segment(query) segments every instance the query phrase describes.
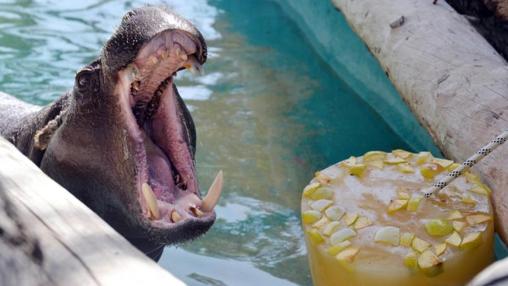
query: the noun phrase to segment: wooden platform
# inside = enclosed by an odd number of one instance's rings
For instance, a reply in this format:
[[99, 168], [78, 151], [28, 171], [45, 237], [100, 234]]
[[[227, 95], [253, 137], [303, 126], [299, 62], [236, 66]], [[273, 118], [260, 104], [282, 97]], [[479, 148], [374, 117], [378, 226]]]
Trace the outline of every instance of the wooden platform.
[[0, 136], [0, 285], [4, 286], [17, 285], [123, 285], [170, 285], [174, 286], [185, 285], [136, 249], [94, 213], [64, 189], [48, 177], [6, 140]]

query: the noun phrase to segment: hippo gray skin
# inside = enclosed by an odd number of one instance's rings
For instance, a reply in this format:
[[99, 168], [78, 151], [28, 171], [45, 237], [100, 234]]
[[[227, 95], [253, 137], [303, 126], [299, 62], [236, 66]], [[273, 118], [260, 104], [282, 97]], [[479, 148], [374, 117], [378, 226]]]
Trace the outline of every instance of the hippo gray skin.
[[38, 107], [20, 101], [9, 95], [0, 93], [0, 135], [4, 136], [48, 175], [68, 190], [100, 216], [134, 245], [155, 260], [159, 260], [164, 245], [182, 242], [196, 237], [206, 232], [214, 222], [216, 214], [213, 210], [216, 200], [205, 205], [206, 198], [201, 200], [196, 175], [194, 156], [196, 145], [196, 135], [193, 121], [173, 82], [173, 78], [178, 71], [187, 68], [197, 70], [206, 61], [207, 47], [201, 34], [191, 23], [163, 7], [145, 7], [129, 11], [123, 18], [121, 24], [105, 45], [99, 58], [77, 72], [73, 89], [48, 106]]

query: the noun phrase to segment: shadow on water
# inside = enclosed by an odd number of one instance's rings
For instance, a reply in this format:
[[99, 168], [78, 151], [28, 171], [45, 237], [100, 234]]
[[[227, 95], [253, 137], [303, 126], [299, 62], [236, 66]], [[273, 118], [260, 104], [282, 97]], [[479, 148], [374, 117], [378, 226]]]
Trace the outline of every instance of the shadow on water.
[[[388, 127], [379, 116], [348, 87], [311, 48], [295, 24], [291, 22], [282, 9], [271, 1], [196, 0], [192, 1], [173, 1], [166, 2], [185, 16], [193, 20], [203, 32], [210, 45], [210, 58], [205, 67], [206, 75], [196, 78], [183, 73], [178, 76], [177, 84], [196, 121], [198, 136], [197, 164], [201, 185], [208, 186], [219, 168], [225, 171], [225, 194], [217, 208], [218, 220], [210, 232], [201, 238], [178, 248], [167, 247], [160, 264], [191, 285], [311, 285], [299, 219], [300, 191], [315, 171], [351, 155], [356, 155], [372, 149], [388, 150], [396, 148], [409, 148]], [[59, 1], [0, 3], [0, 89], [34, 103], [43, 104], [52, 101], [72, 86], [74, 72], [97, 56], [101, 46], [127, 9], [143, 5], [145, 1], [87, 1], [81, 2]]]

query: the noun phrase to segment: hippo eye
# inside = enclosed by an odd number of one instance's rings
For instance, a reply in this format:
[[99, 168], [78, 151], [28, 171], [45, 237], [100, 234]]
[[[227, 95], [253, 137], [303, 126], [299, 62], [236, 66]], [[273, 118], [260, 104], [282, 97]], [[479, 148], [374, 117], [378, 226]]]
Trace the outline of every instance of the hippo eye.
[[96, 77], [96, 72], [93, 70], [88, 69], [84, 69], [80, 71], [79, 71], [76, 76], [76, 85], [78, 90], [83, 93], [89, 92], [93, 92], [98, 91], [98, 81]]
[[86, 75], [83, 76], [78, 79], [78, 84], [80, 88], [81, 86], [81, 88], [86, 86], [87, 85], [89, 81], [89, 77]]

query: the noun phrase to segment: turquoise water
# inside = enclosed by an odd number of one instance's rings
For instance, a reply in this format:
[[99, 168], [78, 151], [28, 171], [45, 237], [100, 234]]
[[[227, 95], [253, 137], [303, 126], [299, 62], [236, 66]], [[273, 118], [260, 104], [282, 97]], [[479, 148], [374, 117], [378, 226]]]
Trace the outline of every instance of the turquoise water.
[[[183, 73], [178, 76], [177, 86], [191, 110], [197, 126], [198, 138], [197, 164], [201, 184], [206, 187], [220, 168], [225, 172], [225, 193], [217, 209], [218, 219], [211, 231], [201, 238], [178, 247], [167, 247], [160, 264], [190, 285], [310, 285], [310, 280], [302, 231], [299, 224], [299, 205], [301, 188], [310, 180], [314, 172], [346, 157], [374, 149], [411, 148], [392, 131], [379, 115], [354, 92], [309, 45], [298, 27], [277, 4], [267, 1], [174, 0], [165, 2], [195, 22], [205, 35], [210, 47], [210, 57], [203, 76], [195, 77]], [[71, 1], [5, 1], [0, 4], [0, 89], [32, 103], [45, 104], [54, 100], [72, 86], [75, 71], [96, 57], [102, 45], [127, 9], [143, 5], [144, 1]]]

